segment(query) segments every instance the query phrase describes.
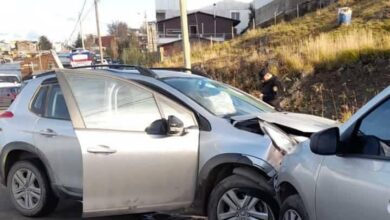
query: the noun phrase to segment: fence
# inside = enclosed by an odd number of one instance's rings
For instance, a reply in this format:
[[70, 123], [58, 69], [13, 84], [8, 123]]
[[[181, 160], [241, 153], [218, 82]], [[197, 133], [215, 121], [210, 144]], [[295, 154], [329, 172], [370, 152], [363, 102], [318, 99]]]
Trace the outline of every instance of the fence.
[[312, 11], [318, 8], [321, 8], [327, 5], [335, 2], [335, 0], [274, 0], [269, 3], [258, 9], [257, 8], [255, 13], [256, 21], [256, 26], [262, 26], [262, 27], [271, 25], [276, 23], [281, 20], [289, 20], [294, 18], [299, 17], [310, 11]]

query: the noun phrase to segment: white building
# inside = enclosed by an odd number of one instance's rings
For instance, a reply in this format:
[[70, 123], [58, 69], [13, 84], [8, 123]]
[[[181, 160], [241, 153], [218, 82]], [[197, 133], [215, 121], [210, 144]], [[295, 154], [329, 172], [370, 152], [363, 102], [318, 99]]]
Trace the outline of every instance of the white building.
[[64, 43], [60, 42], [54, 42], [52, 45], [54, 50], [57, 52], [62, 52], [66, 50], [65, 45]]
[[0, 41], [0, 53], [3, 52], [10, 52], [11, 50], [11, 44], [8, 43], [3, 41]]
[[[226, 17], [242, 21], [236, 27], [238, 33], [240, 33], [248, 27], [249, 23], [250, 16], [250, 12], [249, 8], [251, 3], [248, 3], [236, 0], [215, 0], [215, 3], [211, 1], [210, 5], [202, 8], [193, 8], [189, 9], [189, 13], [193, 12], [198, 11], [204, 12], [210, 14], [214, 14], [214, 13], [218, 16]], [[174, 17], [179, 16], [180, 5], [178, 0], [155, 0], [156, 6], [156, 15], [157, 21], [168, 19]], [[197, 1], [195, 0], [189, 0], [192, 1]]]

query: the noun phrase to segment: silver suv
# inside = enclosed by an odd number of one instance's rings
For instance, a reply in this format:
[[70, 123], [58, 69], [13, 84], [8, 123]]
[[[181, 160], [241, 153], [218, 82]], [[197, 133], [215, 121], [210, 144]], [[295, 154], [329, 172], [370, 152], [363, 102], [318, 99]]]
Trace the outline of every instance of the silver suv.
[[276, 183], [277, 192], [282, 203], [280, 217], [284, 220], [347, 220], [382, 220], [390, 218], [390, 86], [363, 107], [347, 122], [339, 127], [331, 128], [314, 134], [309, 141], [304, 142], [297, 147], [294, 152], [284, 158]]
[[204, 77], [177, 70], [149, 69], [122, 66], [125, 70], [108, 69], [94, 70], [60, 70], [40, 75], [29, 82], [9, 109], [0, 116], [0, 174], [2, 182], [7, 186], [12, 203], [25, 216], [37, 216], [46, 214], [54, 209], [59, 198], [69, 198], [83, 201], [83, 216], [96, 216], [163, 211], [182, 210], [220, 220], [236, 218], [276, 219], [278, 211], [272, 180], [283, 156], [289, 149], [282, 140], [278, 148], [278, 140], [272, 141], [265, 131], [276, 137], [280, 134], [279, 129], [283, 129], [298, 139], [333, 125], [333, 121], [307, 115], [276, 112], [273, 108], [245, 93], [229, 86]]

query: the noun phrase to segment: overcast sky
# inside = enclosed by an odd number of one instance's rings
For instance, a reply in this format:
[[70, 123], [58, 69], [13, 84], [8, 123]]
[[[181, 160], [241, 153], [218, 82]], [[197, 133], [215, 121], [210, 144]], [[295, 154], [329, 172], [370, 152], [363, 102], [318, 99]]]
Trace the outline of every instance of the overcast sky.
[[[85, 0], [1, 0], [0, 15], [0, 40], [20, 40], [24, 39], [31, 40], [37, 40], [40, 35], [45, 35], [52, 41], [64, 41], [71, 37], [73, 41], [76, 37], [79, 29], [78, 26], [72, 37], [71, 34], [74, 28], [80, 11]], [[99, 9], [102, 35], [107, 33], [107, 24], [116, 21], [123, 21], [132, 27], [138, 27], [143, 23], [146, 12], [148, 20], [155, 20], [155, 0], [100, 0]], [[87, 0], [84, 12], [85, 19], [83, 23], [84, 34], [96, 33], [96, 27], [93, 4], [93, 0]], [[188, 0], [188, 8], [189, 10], [212, 4], [219, 0]], [[246, 2], [251, 2], [251, 0], [239, 0]]]

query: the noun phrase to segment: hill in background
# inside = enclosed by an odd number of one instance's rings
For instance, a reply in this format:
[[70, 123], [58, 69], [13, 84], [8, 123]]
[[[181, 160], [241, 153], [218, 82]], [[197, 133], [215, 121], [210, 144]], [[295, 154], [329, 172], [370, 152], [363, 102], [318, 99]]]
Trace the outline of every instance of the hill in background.
[[[345, 120], [372, 97], [390, 84], [390, 0], [351, 0], [345, 3], [342, 1], [289, 22], [283, 22], [267, 28], [261, 28], [249, 31], [245, 34], [230, 41], [210, 46], [199, 46], [192, 49], [192, 59], [194, 67], [206, 71], [213, 78], [228, 83], [252, 94], [257, 95], [260, 82], [256, 74], [268, 64], [272, 72], [282, 80], [286, 90], [284, 96], [283, 105], [285, 110], [290, 111], [309, 113], [336, 119]], [[337, 22], [337, 8], [348, 5], [353, 11], [353, 25], [338, 27]], [[164, 61], [161, 65], [173, 67], [183, 65], [182, 56], [178, 55]]]

